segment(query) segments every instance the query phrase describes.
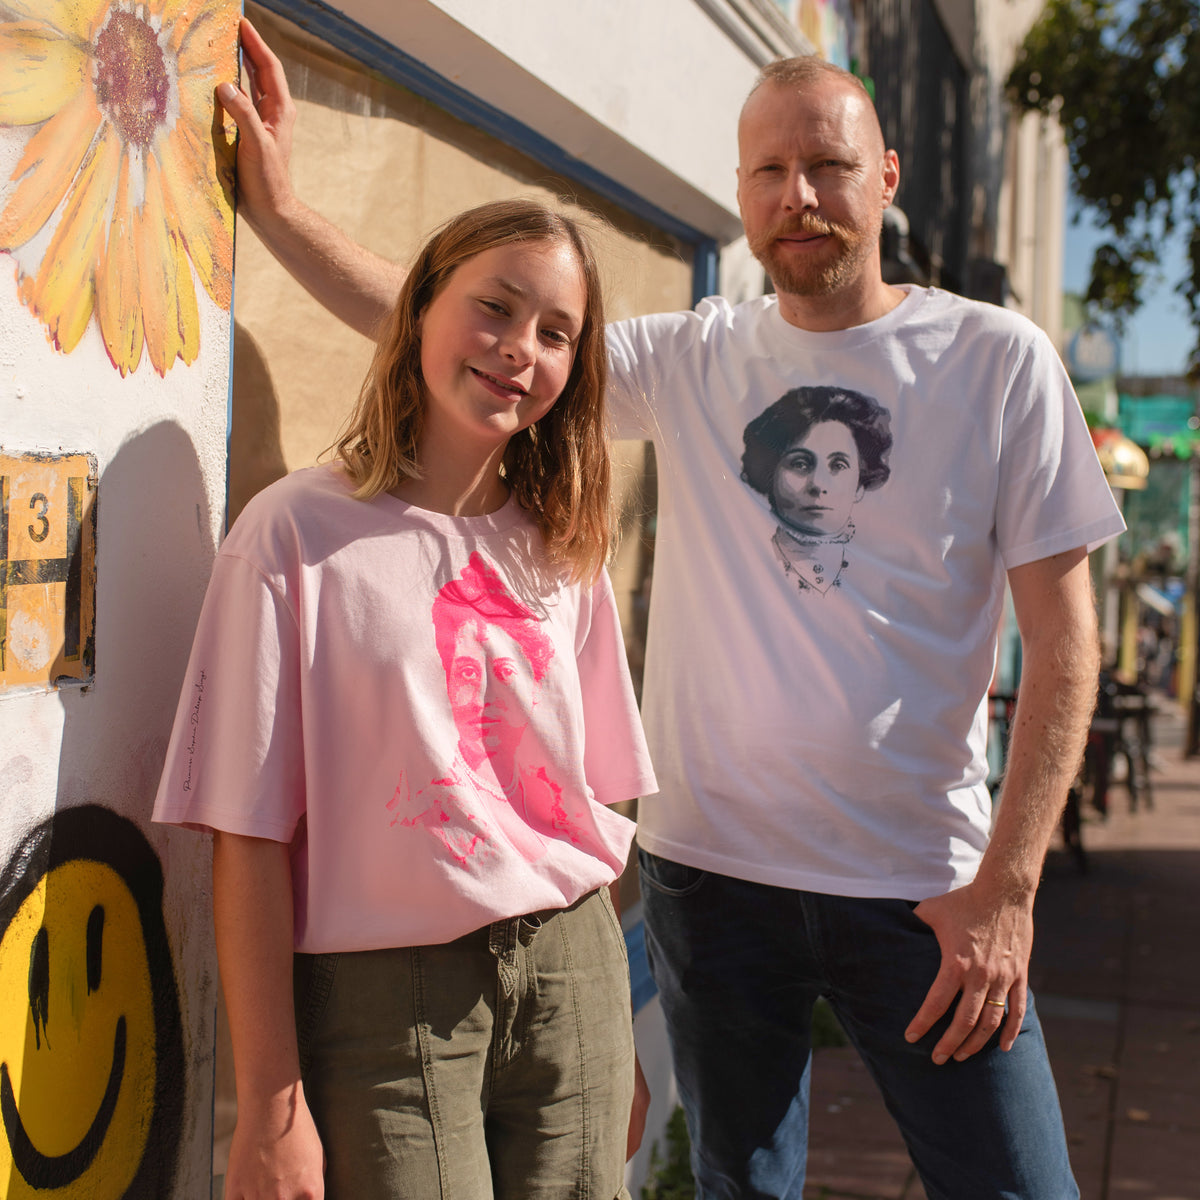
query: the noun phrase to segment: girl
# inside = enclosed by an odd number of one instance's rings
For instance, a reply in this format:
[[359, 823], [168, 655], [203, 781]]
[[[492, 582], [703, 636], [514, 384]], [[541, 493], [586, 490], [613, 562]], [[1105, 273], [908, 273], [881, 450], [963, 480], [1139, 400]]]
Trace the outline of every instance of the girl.
[[252, 500], [222, 546], [205, 601], [155, 810], [155, 819], [212, 831], [217, 948], [233, 1043], [239, 1113], [225, 1181], [228, 1200], [330, 1196], [344, 1200], [541, 1200], [627, 1196], [622, 1180], [635, 1072], [623, 938], [608, 890], [626, 862], [633, 825], [606, 806], [654, 790], [607, 577], [609, 467], [603, 427], [604, 325], [595, 259], [575, 223], [534, 202], [510, 201], [481, 206], [447, 223], [412, 266], [333, 463], [288, 475]]

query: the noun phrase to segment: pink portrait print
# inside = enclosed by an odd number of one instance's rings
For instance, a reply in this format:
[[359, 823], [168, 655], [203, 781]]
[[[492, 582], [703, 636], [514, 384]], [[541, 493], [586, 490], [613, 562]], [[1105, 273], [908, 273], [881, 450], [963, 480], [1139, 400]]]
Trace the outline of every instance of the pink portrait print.
[[[537, 739], [528, 732], [545, 677], [554, 656], [554, 645], [534, 613], [512, 594], [497, 571], [475, 551], [464, 569], [437, 592], [431, 611], [436, 647], [445, 675], [447, 697], [458, 737], [455, 761], [449, 772], [418, 792], [410, 804], [420, 812], [398, 818], [403, 825], [425, 825], [462, 866], [498, 841], [510, 845], [529, 863], [545, 854], [547, 837], [578, 841], [575, 824], [567, 815], [560, 787], [547, 770]], [[399, 788], [389, 807], [399, 808]]]

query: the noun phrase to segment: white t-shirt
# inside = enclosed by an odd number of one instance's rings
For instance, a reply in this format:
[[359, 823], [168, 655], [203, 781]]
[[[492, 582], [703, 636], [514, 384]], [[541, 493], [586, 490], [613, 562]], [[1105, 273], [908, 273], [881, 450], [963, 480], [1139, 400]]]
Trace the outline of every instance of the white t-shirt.
[[[730, 876], [832, 894], [923, 899], [971, 880], [989, 834], [985, 695], [992, 676], [1007, 569], [1116, 536], [1123, 525], [1067, 377], [1051, 344], [1031, 323], [1006, 310], [914, 286], [900, 305], [876, 322], [838, 332], [812, 334], [785, 323], [772, 297], [732, 307], [720, 299], [705, 300], [696, 311], [634, 319], [609, 327], [613, 408], [620, 435], [654, 438], [659, 501], [643, 712], [661, 792], [639, 817], [639, 843], [655, 854]], [[841, 420], [823, 416], [798, 440], [787, 431], [795, 411], [820, 399], [804, 389], [832, 388], [856, 391], [867, 452]], [[816, 499], [805, 488], [818, 462], [828, 488]], [[880, 430], [892, 443], [879, 462]]]
[[487, 517], [461, 519], [425, 511], [386, 495], [360, 503], [340, 469], [330, 466], [296, 472], [268, 488], [249, 504], [221, 548], [201, 615], [153, 819], [286, 842], [292, 846], [296, 949], [312, 953], [443, 943], [499, 919], [567, 904], [616, 878], [625, 865], [634, 825], [606, 805], [655, 791], [607, 575], [590, 586], [570, 585], [546, 561], [539, 533], [515, 501]]

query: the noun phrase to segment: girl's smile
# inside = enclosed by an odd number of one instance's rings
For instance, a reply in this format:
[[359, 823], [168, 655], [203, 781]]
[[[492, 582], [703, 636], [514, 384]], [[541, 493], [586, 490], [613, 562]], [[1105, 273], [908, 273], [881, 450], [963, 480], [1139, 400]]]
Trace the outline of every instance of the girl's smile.
[[518, 384], [509, 379], [479, 371], [472, 368], [473, 373], [487, 385], [491, 385], [499, 396], [504, 397], [505, 395], [512, 396], [522, 396], [527, 394], [525, 389]]

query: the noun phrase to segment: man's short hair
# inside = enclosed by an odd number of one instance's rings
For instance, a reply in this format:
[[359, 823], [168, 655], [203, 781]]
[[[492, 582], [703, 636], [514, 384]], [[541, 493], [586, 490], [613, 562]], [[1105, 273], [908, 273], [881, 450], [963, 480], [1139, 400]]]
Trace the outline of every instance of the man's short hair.
[[751, 95], [765, 84], [788, 88], [799, 88], [828, 79], [837, 79], [859, 90], [873, 105], [873, 101], [861, 79], [845, 69], [827, 61], [814, 54], [774, 60], [763, 67], [751, 91]]

